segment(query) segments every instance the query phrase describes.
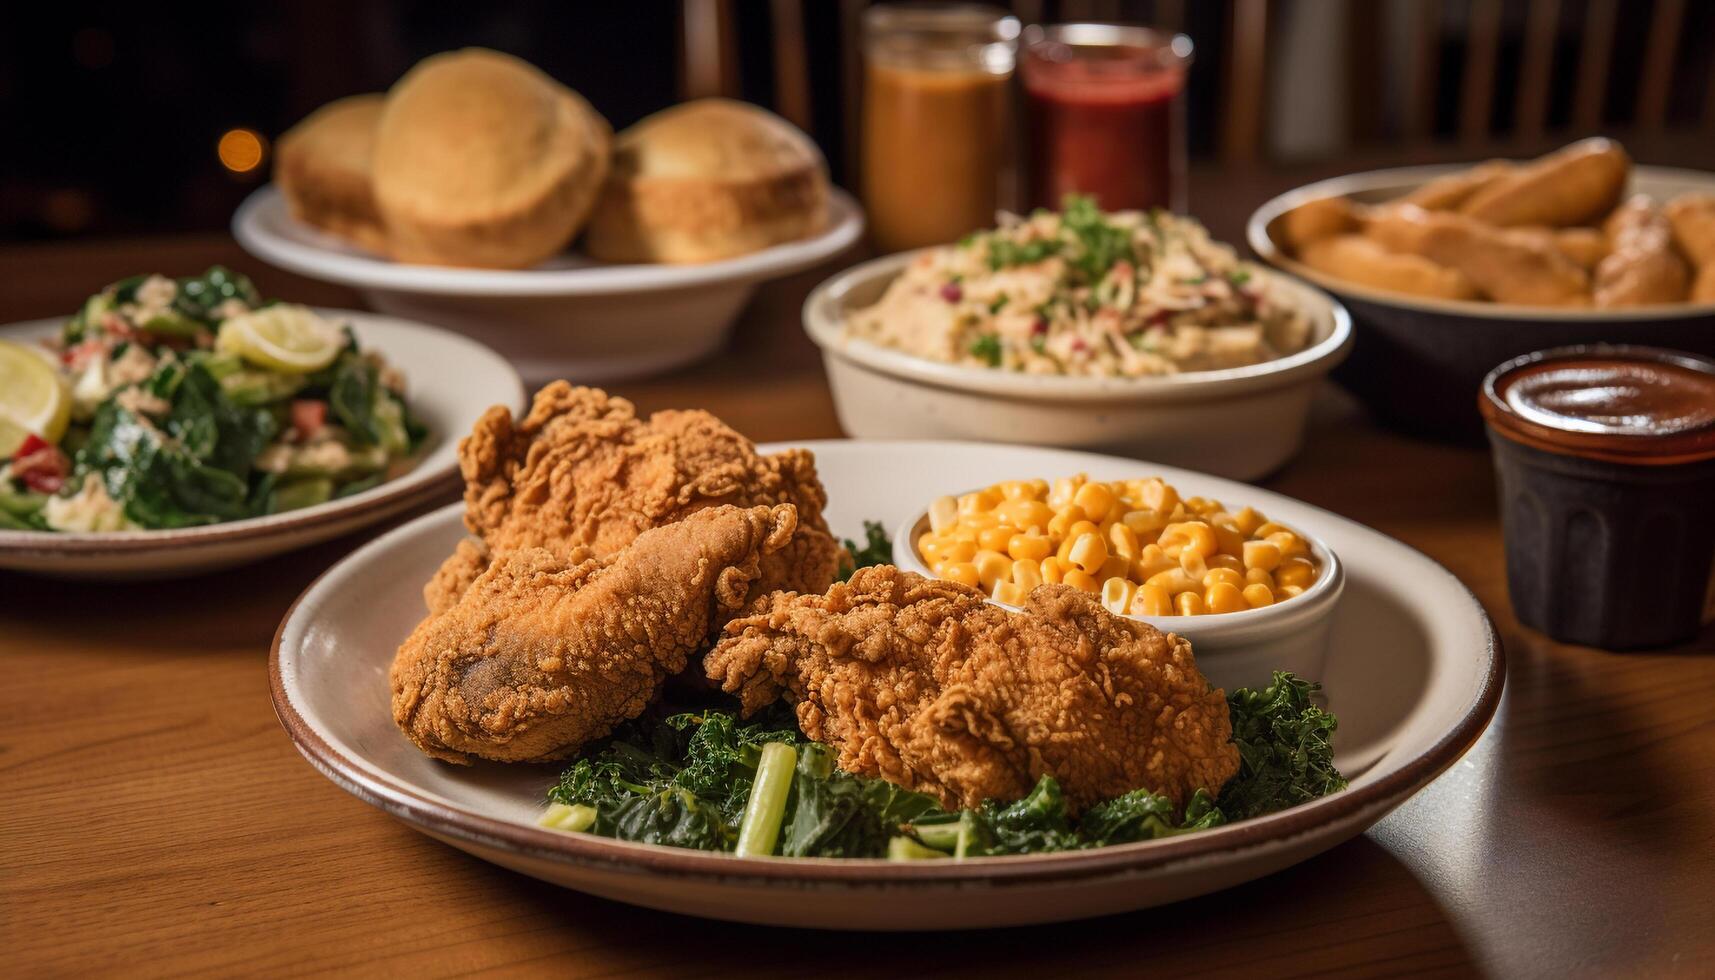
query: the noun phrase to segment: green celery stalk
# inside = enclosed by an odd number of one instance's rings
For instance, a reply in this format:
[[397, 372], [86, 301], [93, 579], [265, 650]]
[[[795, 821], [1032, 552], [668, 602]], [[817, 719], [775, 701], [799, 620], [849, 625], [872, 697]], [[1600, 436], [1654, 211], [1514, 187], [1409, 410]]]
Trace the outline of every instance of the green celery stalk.
[[793, 746], [780, 742], [769, 742], [763, 746], [755, 776], [742, 820], [734, 853], [738, 856], [767, 856], [774, 853], [795, 769], [797, 752]]

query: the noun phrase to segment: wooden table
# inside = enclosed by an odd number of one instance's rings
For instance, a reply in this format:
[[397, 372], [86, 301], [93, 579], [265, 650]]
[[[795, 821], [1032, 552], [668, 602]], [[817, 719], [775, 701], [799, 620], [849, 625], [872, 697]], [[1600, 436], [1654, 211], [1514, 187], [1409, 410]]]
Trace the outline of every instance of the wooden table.
[[[337, 789], [303, 762], [273, 717], [264, 666], [270, 639], [289, 603], [321, 571], [371, 535], [363, 533], [238, 571], [161, 585], [64, 585], [0, 573], [1, 973], [22, 975], [118, 972], [243, 974], [333, 971], [440, 976], [482, 969], [573, 975], [869, 975], [883, 972], [1058, 975], [1068, 971], [1175, 976], [1228, 971], [1278, 976], [1355, 974], [1710, 975], [1715, 961], [1715, 658], [1682, 651], [1620, 655], [1556, 645], [1516, 624], [1506, 597], [1489, 459], [1484, 451], [1418, 443], [1379, 430], [1332, 388], [1318, 405], [1307, 451], [1265, 486], [1362, 521], [1429, 553], [1474, 589], [1494, 618], [1508, 653], [1508, 688], [1493, 727], [1461, 763], [1362, 837], [1277, 876], [1173, 907], [1082, 923], [991, 933], [871, 936], [767, 929], [679, 918], [563, 891], [480, 862], [406, 828]], [[705, 406], [759, 441], [840, 435], [818, 358], [797, 327], [797, 306], [820, 272], [766, 288], [721, 356], [665, 379], [612, 385], [643, 408]], [[0, 250], [0, 322], [67, 312], [99, 284], [145, 269], [185, 273], [217, 261], [255, 271], [266, 294], [351, 306], [351, 294], [258, 267], [221, 236], [190, 239]], [[1211, 195], [1214, 231], [1234, 241], [1240, 214]], [[1715, 631], [1692, 646], [1715, 649]]]

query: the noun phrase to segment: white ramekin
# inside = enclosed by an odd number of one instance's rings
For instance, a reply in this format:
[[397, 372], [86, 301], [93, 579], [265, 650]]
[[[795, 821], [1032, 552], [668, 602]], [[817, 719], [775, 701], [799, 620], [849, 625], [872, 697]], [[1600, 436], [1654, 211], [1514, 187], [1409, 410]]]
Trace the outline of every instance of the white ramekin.
[[869, 439], [961, 439], [1106, 451], [1237, 479], [1255, 479], [1278, 469], [1298, 451], [1316, 384], [1347, 356], [1352, 327], [1345, 308], [1326, 294], [1284, 274], [1258, 269], [1255, 274], [1299, 303], [1313, 318], [1313, 339], [1308, 349], [1267, 363], [1239, 368], [1143, 378], [1039, 376], [936, 362], [846, 336], [844, 321], [849, 310], [874, 303], [917, 253], [903, 253], [863, 263], [821, 284], [806, 300], [803, 317], [807, 334], [821, 348], [841, 425], [852, 437]]
[[[1303, 594], [1267, 607], [1240, 612], [1194, 616], [1127, 616], [1189, 639], [1199, 668], [1212, 684], [1230, 692], [1238, 687], [1265, 687], [1274, 671], [1284, 670], [1313, 681], [1324, 677], [1333, 615], [1344, 588], [1345, 572], [1335, 553], [1321, 540], [1300, 528], [1294, 530], [1306, 539], [1318, 567], [1317, 579]], [[898, 567], [932, 577], [933, 573], [917, 552], [916, 542], [928, 528], [928, 512], [926, 507], [909, 515], [895, 527], [906, 529], [893, 537], [893, 561]]]

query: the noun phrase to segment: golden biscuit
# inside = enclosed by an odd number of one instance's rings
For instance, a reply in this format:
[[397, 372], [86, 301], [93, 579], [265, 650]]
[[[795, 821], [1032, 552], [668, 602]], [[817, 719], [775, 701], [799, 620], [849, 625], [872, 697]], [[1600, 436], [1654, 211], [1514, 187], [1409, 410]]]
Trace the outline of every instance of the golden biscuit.
[[375, 251], [386, 251], [386, 237], [372, 190], [371, 175], [376, 129], [382, 111], [383, 97], [376, 93], [343, 98], [316, 110], [279, 138], [273, 175], [294, 218]]

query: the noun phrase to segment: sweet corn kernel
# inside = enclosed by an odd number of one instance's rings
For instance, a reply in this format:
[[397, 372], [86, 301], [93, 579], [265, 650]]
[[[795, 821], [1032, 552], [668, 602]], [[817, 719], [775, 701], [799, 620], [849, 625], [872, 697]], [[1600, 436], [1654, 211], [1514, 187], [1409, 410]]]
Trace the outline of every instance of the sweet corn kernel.
[[1100, 584], [1095, 577], [1076, 568], [1072, 568], [1064, 573], [1063, 580], [1064, 584], [1092, 593], [1099, 591]]
[[999, 552], [1007, 550], [1011, 538], [1019, 533], [1020, 529], [1010, 525], [1002, 524], [994, 527], [986, 528], [979, 532], [977, 542], [980, 548]]
[[1282, 598], [1292, 598], [1302, 594], [1305, 591], [1303, 587], [1295, 585], [1284, 585], [1277, 588], [1277, 595]]
[[1008, 501], [1015, 501], [1032, 499], [1032, 488], [1028, 481], [1020, 480], [1004, 481], [996, 486], [1003, 498]]
[[1248, 537], [1254, 535], [1256, 531], [1264, 522], [1262, 515], [1250, 507], [1246, 506], [1233, 515], [1233, 523], [1240, 533]]
[[1047, 504], [1037, 500], [1012, 500], [1003, 505], [998, 511], [1006, 522], [1020, 528], [1036, 527], [1046, 529], [1055, 513]]
[[1283, 557], [1289, 558], [1296, 557], [1308, 557], [1309, 550], [1305, 541], [1294, 533], [1289, 531], [1282, 531], [1269, 535], [1266, 539], [1278, 547]]
[[1207, 523], [1196, 521], [1183, 523], [1185, 539], [1184, 548], [1195, 552], [1201, 557], [1205, 558], [1217, 552], [1218, 546], [1213, 530]]
[[1091, 531], [1077, 536], [1067, 556], [1069, 560], [1081, 570], [1093, 575], [1100, 569], [1108, 557], [1107, 548], [1098, 534]]
[[1086, 516], [1082, 510], [1075, 505], [1068, 504], [1056, 510], [1053, 516], [1048, 522], [1047, 529], [1049, 536], [1055, 538], [1061, 538], [1069, 535], [1069, 530], [1073, 525], [1086, 521]]
[[946, 537], [951, 540], [969, 541], [974, 545], [977, 533], [977, 529], [962, 524], [953, 526], [947, 533]]
[[1073, 502], [1082, 508], [1091, 519], [1098, 521], [1103, 520], [1114, 507], [1115, 497], [1110, 488], [1104, 484], [1092, 482], [1082, 485], [1074, 495]]
[[1180, 554], [1180, 566], [1191, 579], [1201, 582], [1209, 570], [1204, 558], [1187, 546]]
[[1175, 610], [1178, 615], [1189, 616], [1203, 615], [1207, 611], [1203, 597], [1194, 591], [1188, 591], [1177, 594], [1174, 599]]
[[1110, 525], [1105, 535], [1110, 553], [1129, 559], [1135, 558], [1139, 555], [1141, 548], [1137, 534], [1129, 527], [1122, 523]]
[[1266, 539], [1271, 535], [1276, 533], [1285, 532], [1291, 533], [1292, 529], [1272, 521], [1265, 521], [1252, 532], [1251, 536], [1260, 539]]
[[1157, 539], [1167, 525], [1167, 518], [1159, 512], [1151, 509], [1135, 509], [1126, 512], [1121, 519], [1124, 524], [1133, 531], [1141, 543]]
[[1275, 597], [1272, 589], [1266, 585], [1252, 584], [1246, 586], [1241, 592], [1249, 608], [1259, 608], [1271, 605], [1275, 602]]
[[930, 528], [936, 533], [943, 533], [957, 521], [958, 513], [957, 501], [952, 496], [942, 496], [935, 499], [931, 504], [929, 510]]
[[1242, 574], [1243, 565], [1240, 559], [1230, 554], [1222, 553], [1211, 556], [1205, 560], [1210, 569], [1221, 568], [1226, 568]]
[[1027, 558], [1015, 560], [1012, 567], [1012, 581], [1027, 592], [1044, 582], [1040, 564], [1037, 560]]
[[1163, 589], [1173, 596], [1181, 593], [1200, 590], [1200, 582], [1193, 579], [1180, 568], [1174, 568], [1151, 577], [1146, 584], [1157, 586]]
[[1040, 560], [1048, 556], [1053, 549], [1050, 539], [1039, 534], [1015, 534], [1009, 539], [1005, 550], [1014, 560]]
[[1218, 614], [1243, 611], [1250, 608], [1240, 589], [1232, 584], [1225, 582], [1219, 582], [1205, 589], [1204, 602], [1209, 613]]
[[982, 589], [991, 589], [996, 582], [1010, 579], [1012, 560], [998, 551], [986, 550], [977, 553], [974, 562]]
[[1084, 478], [1080, 475], [1076, 477], [1064, 477], [1056, 479], [1053, 483], [1047, 498], [1047, 502], [1051, 508], [1059, 509], [1071, 503]]
[[991, 511], [978, 511], [960, 515], [959, 527], [976, 531], [997, 526], [1001, 523], [999, 516]]
[[1110, 554], [1108, 558], [1104, 561], [1099, 571], [1094, 573], [1097, 578], [1105, 582], [1106, 579], [1116, 577], [1129, 578], [1130, 568], [1130, 563], [1122, 557]]
[[1172, 596], [1162, 587], [1151, 584], [1139, 586], [1134, 596], [1131, 611], [1132, 615], [1151, 616], [1164, 616], [1173, 614]]
[[1242, 534], [1229, 524], [1211, 523], [1211, 528], [1216, 540], [1216, 552], [1236, 556], [1241, 555], [1243, 546], [1245, 540]]
[[1269, 573], [1279, 565], [1282, 557], [1281, 550], [1278, 545], [1270, 541], [1257, 541], [1253, 540], [1244, 542], [1243, 551], [1243, 562], [1247, 569], [1258, 569]]
[[965, 494], [958, 498], [958, 506], [961, 516], [990, 511], [1000, 503], [1003, 498], [1001, 494], [992, 488], [985, 489]]
[[1076, 539], [1085, 534], [1094, 534], [1099, 537], [1102, 533], [1100, 525], [1096, 522], [1086, 519], [1073, 523], [1067, 530], [1067, 536]]
[[1310, 562], [1302, 558], [1290, 558], [1283, 561], [1275, 573], [1276, 584], [1281, 590], [1292, 585], [1301, 589], [1308, 587], [1315, 579], [1315, 568]]
[[918, 538], [917, 545], [918, 552], [925, 561], [932, 564], [939, 557], [942, 547], [942, 539], [933, 532], [926, 532]]
[[1158, 549], [1155, 557], [1141, 556], [1132, 563], [1132, 577], [1139, 582], [1147, 582], [1154, 576], [1168, 570], [1179, 568], [1178, 562], [1160, 553]]
[[1245, 583], [1242, 574], [1235, 570], [1223, 568], [1211, 568], [1201, 580], [1206, 589], [1218, 583], [1225, 583], [1241, 590]]
[[1140, 495], [1140, 501], [1145, 507], [1158, 512], [1171, 512], [1180, 501], [1177, 491], [1158, 478], [1152, 478], [1144, 483]]
[[980, 579], [976, 566], [968, 561], [945, 563], [937, 575], [941, 578], [975, 588], [980, 585]]
[[1260, 569], [1246, 569], [1245, 574], [1246, 585], [1259, 584], [1266, 586], [1272, 591], [1275, 586], [1273, 575], [1268, 571]]
[[990, 597], [997, 601], [1014, 605], [1022, 604], [1024, 593], [1017, 584], [1001, 581], [995, 583], [990, 589]]
[[1044, 500], [1049, 492], [1049, 485], [1047, 481], [1041, 478], [1033, 478], [1025, 482], [1029, 489], [1031, 499], [1040, 500]]
[[1102, 584], [1102, 603], [1109, 611], [1123, 615], [1128, 611], [1137, 590], [1136, 584], [1123, 577], [1109, 577]]
[[1049, 557], [1042, 560], [1039, 565], [1039, 570], [1044, 582], [1052, 584], [1062, 584], [1066, 565], [1059, 559], [1055, 557]]
[[974, 541], [965, 539], [955, 539], [944, 542], [941, 553], [943, 560], [951, 562], [967, 562], [973, 559], [978, 549]]

